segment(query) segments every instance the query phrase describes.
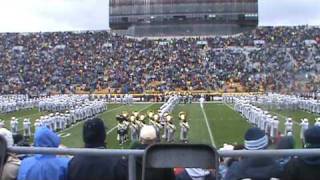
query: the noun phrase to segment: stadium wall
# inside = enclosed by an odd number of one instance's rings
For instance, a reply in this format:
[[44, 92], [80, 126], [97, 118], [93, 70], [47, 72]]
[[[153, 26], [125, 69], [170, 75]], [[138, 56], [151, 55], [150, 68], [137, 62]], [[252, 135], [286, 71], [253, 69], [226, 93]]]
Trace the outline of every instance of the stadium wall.
[[[217, 27], [219, 27], [223, 24], [229, 24], [238, 25], [238, 31], [232, 32], [235, 33], [246, 31], [246, 29], [241, 29], [241, 27], [256, 27], [258, 23], [258, 5], [257, 0], [242, 0], [238, 1], [230, 0], [225, 1], [215, 0], [211, 1], [205, 0], [190, 0], [186, 1], [174, 0], [126, 1], [112, 0], [110, 8], [110, 26], [112, 30], [129, 29], [126, 35], [137, 36], [141, 36], [142, 33], [145, 36], [158, 36], [162, 34], [170, 36], [175, 33], [179, 35], [179, 32], [184, 32], [184, 35], [195, 35], [194, 33], [198, 33], [197, 35], [209, 35], [206, 31], [210, 30], [212, 35], [217, 30], [210, 27], [203, 28], [199, 27], [204, 24], [213, 24]], [[178, 25], [189, 25], [198, 28], [189, 28], [185, 31], [179, 29]], [[162, 29], [158, 26], [162, 26], [165, 25], [167, 30], [171, 26], [174, 31], [170, 30], [170, 31]], [[161, 30], [161, 33], [157, 32], [152, 34], [154, 29]], [[227, 31], [218, 31], [221, 32], [227, 32], [228, 34], [221, 34], [224, 35], [229, 35], [228, 28]]]

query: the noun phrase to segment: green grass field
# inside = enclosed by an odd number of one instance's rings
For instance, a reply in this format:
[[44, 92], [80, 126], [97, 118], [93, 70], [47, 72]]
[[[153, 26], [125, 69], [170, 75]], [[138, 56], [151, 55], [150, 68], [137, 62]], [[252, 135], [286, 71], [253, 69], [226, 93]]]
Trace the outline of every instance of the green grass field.
[[[181, 104], [177, 105], [172, 113], [177, 127], [176, 135], [177, 143], [180, 135], [180, 129], [178, 120], [178, 114], [181, 110], [187, 112], [189, 123], [191, 128], [189, 134], [189, 139], [191, 143], [200, 143], [209, 144], [220, 148], [224, 143], [235, 144], [242, 144], [244, 134], [250, 126], [240, 114], [234, 111], [232, 105], [221, 103], [209, 103], [205, 104], [203, 110], [198, 103], [194, 104]], [[118, 149], [130, 147], [130, 142], [128, 142], [121, 147], [116, 139], [117, 133], [116, 129], [117, 121], [115, 120], [115, 116], [123, 111], [131, 112], [132, 111], [138, 111], [142, 113], [145, 113], [150, 110], [156, 111], [160, 108], [161, 104], [145, 103], [147, 104], [135, 104], [131, 106], [127, 106], [118, 104], [108, 104], [108, 110], [101, 114], [100, 117], [105, 123], [107, 127], [107, 148], [114, 148]], [[79, 122], [79, 123], [59, 133], [62, 139], [62, 143], [68, 147], [83, 147], [82, 136], [82, 132], [83, 122]], [[285, 110], [269, 109], [271, 113], [278, 116], [281, 122], [280, 125], [280, 130], [284, 132], [284, 125], [285, 117], [292, 117], [299, 124], [301, 118], [307, 118], [314, 121], [316, 115], [303, 111], [298, 110], [296, 111]], [[29, 118], [33, 121], [43, 115], [48, 114], [44, 112], [40, 112], [36, 109], [32, 109], [6, 114], [0, 114], [0, 119], [4, 119], [8, 128], [9, 126], [9, 120], [14, 116], [18, 118], [21, 122], [23, 118]], [[299, 138], [299, 133], [300, 129], [297, 123], [294, 127], [295, 133], [294, 133], [296, 140], [296, 147], [300, 149], [301, 145]], [[20, 123], [20, 128], [22, 128], [22, 123]]]

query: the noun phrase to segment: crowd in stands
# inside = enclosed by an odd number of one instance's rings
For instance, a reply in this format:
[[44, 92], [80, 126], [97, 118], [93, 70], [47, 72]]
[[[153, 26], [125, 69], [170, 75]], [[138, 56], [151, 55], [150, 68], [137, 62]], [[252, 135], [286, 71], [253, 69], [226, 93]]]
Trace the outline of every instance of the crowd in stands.
[[[212, 180], [216, 178], [223, 180], [235, 180], [249, 178], [256, 180], [264, 180], [272, 178], [277, 178], [283, 180], [316, 180], [320, 175], [320, 161], [318, 156], [294, 157], [288, 156], [277, 158], [270, 156], [254, 156], [252, 157], [228, 158], [220, 158], [220, 163], [219, 168], [215, 169], [187, 168], [182, 168], [147, 169], [145, 176], [147, 180]], [[1, 176], [1, 180], [66, 180], [80, 180], [84, 179], [101, 180], [105, 179], [112, 180], [128, 180], [128, 160], [124, 157], [114, 156], [76, 155], [72, 157], [68, 156], [60, 156], [40, 154], [29, 156], [23, 158], [13, 153], [7, 153], [3, 170]], [[86, 148], [93, 148], [106, 149], [106, 128], [102, 120], [98, 118], [94, 118], [85, 122], [83, 126], [82, 138]], [[252, 150], [257, 150], [270, 149], [268, 137], [265, 132], [256, 127], [249, 128], [244, 136], [244, 144], [235, 146], [226, 145], [223, 150], [237, 150], [241, 149]], [[48, 147], [59, 148], [64, 147], [61, 143], [60, 137], [54, 132], [44, 126], [37, 128], [34, 138], [33, 146], [38, 147]], [[157, 143], [156, 132], [152, 126], [146, 126], [141, 129], [139, 141], [132, 145], [132, 149], [144, 149], [153, 144]], [[320, 127], [315, 126], [309, 128], [305, 133], [305, 148], [320, 148]], [[276, 145], [276, 149], [290, 149], [294, 148], [294, 139], [290, 136], [284, 136]], [[11, 131], [4, 128], [0, 128], [0, 135], [6, 140], [8, 148], [15, 144]], [[139, 157], [136, 161], [136, 168], [137, 180], [141, 179], [143, 162]]]
[[86, 91], [101, 90], [105, 89], [120, 93], [126, 93], [130, 92], [141, 93], [151, 90], [158, 91], [174, 90], [178, 89], [187, 90], [224, 90], [229, 82], [238, 82], [248, 91], [268, 90], [277, 91], [298, 91], [315, 92], [319, 86], [320, 58], [319, 54], [320, 34], [320, 28], [304, 26], [297, 27], [260, 27], [250, 32], [228, 37], [214, 37], [167, 39], [138, 39], [121, 36], [108, 31], [82, 32], [25, 33], [0, 33], [0, 94], [19, 93], [37, 95], [53, 92], [64, 93], [75, 92], [78, 87]]

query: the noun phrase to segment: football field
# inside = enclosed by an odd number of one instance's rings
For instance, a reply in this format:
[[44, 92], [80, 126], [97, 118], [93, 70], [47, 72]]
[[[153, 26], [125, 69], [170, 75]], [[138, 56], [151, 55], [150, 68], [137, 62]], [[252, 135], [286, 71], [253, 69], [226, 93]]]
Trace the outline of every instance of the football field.
[[[175, 135], [176, 137], [176, 142], [179, 142], [180, 130], [178, 116], [179, 112], [183, 111], [187, 112], [187, 117], [190, 126], [189, 139], [191, 143], [202, 143], [220, 147], [225, 143], [234, 144], [242, 144], [244, 134], [250, 126], [244, 118], [238, 113], [234, 111], [232, 105], [219, 102], [214, 102], [210, 103], [206, 103], [202, 109], [199, 103], [187, 104], [178, 104], [171, 113], [174, 118], [174, 122], [177, 128]], [[117, 114], [120, 114], [124, 111], [130, 112], [135, 111], [146, 114], [148, 111], [152, 110], [156, 112], [162, 104], [158, 103], [139, 103], [134, 105], [108, 104], [108, 110], [98, 116], [105, 122], [107, 130], [107, 147], [120, 149], [123, 148], [129, 148], [131, 144], [129, 141], [122, 146], [120, 146], [117, 140], [117, 122], [115, 118]], [[301, 147], [301, 143], [299, 139], [299, 135], [300, 129], [298, 125], [301, 118], [308, 118], [312, 125], [316, 116], [318, 115], [299, 110], [294, 111], [290, 110], [285, 110], [269, 109], [271, 113], [278, 116], [280, 120], [280, 130], [284, 132], [284, 122], [286, 117], [292, 117], [295, 122], [294, 133], [297, 148]], [[58, 133], [60, 136], [64, 145], [68, 147], [83, 147], [82, 136], [83, 121], [76, 124]], [[5, 114], [0, 114], [0, 119], [5, 120], [6, 125], [9, 129], [9, 121], [13, 116], [19, 119], [19, 129], [22, 129], [22, 122], [23, 118], [30, 118], [33, 124], [34, 120], [47, 113], [38, 111], [38, 109], [31, 109]]]

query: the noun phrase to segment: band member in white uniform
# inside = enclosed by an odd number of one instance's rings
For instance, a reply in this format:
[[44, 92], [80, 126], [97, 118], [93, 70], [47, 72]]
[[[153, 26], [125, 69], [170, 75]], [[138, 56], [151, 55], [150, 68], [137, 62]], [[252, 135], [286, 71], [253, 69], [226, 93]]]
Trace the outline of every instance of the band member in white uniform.
[[23, 124], [23, 130], [24, 128], [23, 133], [24, 137], [29, 138], [31, 135], [31, 124], [30, 119], [24, 119]]
[[190, 127], [187, 120], [186, 114], [185, 112], [181, 112], [179, 113], [180, 125], [181, 128], [180, 133], [180, 141], [186, 143], [188, 142], [188, 134]]
[[285, 136], [288, 136], [289, 131], [292, 136], [293, 132], [293, 123], [292, 118], [287, 118], [285, 124], [284, 123], [285, 127]]

